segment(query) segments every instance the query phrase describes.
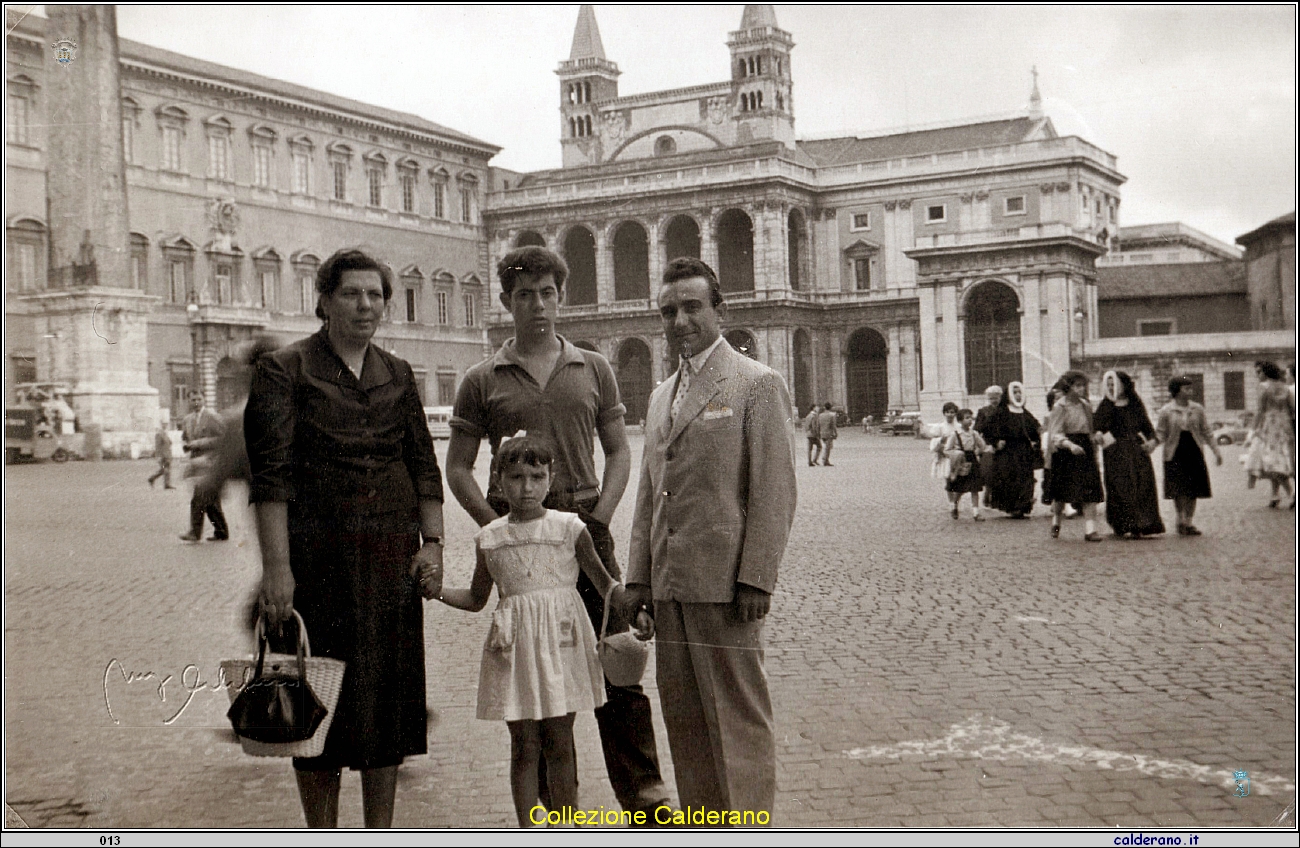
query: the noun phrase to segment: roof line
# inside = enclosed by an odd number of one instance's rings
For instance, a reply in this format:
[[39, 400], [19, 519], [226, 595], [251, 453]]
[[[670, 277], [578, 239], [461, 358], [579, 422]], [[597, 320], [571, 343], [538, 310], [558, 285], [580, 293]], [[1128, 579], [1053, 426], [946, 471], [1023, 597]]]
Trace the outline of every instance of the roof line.
[[1006, 112], [992, 113], [961, 119], [940, 121], [921, 124], [908, 124], [887, 128], [876, 129], [859, 133], [851, 130], [816, 133], [801, 137], [799, 141], [825, 141], [843, 138], [852, 138], [863, 140], [913, 133], [970, 126], [1031, 118], [1024, 109]]

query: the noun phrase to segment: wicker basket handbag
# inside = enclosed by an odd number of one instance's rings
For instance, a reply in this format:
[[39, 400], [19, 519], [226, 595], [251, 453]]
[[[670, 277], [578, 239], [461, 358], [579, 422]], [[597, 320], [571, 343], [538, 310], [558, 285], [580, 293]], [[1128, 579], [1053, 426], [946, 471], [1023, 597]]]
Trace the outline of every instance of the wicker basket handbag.
[[326, 657], [312, 657], [307, 629], [296, 609], [293, 614], [298, 626], [298, 652], [294, 654], [268, 653], [264, 619], [259, 618], [257, 626], [258, 654], [253, 658], [221, 661], [221, 669], [232, 684], [227, 690], [232, 703], [228, 716], [246, 754], [263, 757], [315, 757], [322, 753], [334, 717], [346, 666], [346, 662]]

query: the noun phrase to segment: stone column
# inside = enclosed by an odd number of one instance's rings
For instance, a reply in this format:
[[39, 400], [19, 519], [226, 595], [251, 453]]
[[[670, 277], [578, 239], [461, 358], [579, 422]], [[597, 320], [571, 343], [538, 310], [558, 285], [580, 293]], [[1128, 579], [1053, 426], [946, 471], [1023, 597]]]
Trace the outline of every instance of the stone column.
[[991, 229], [991, 213], [988, 190], [982, 189], [974, 192], [973, 225], [975, 230], [986, 230]]
[[896, 324], [892, 324], [887, 329], [888, 358], [887, 363], [887, 386], [888, 408], [895, 409], [902, 407], [902, 376], [900, 346], [900, 327]]
[[938, 291], [941, 312], [943, 320], [939, 337], [941, 371], [940, 386], [946, 397], [960, 402], [956, 396], [964, 397], [966, 393], [962, 366], [964, 358], [961, 348], [961, 332], [957, 301], [957, 295], [960, 281], [942, 284]]
[[913, 247], [915, 242], [914, 227], [914, 220], [911, 211], [911, 200], [903, 199], [898, 202], [899, 213], [896, 218], [896, 247], [899, 257], [899, 288], [909, 288], [917, 285], [916, 262], [906, 257], [902, 252]]
[[844, 347], [845, 340], [843, 330], [835, 329], [828, 334], [827, 347], [830, 355], [829, 370], [830, 380], [822, 399], [823, 402], [828, 400], [836, 404], [846, 404], [845, 364]]
[[649, 252], [648, 256], [649, 298], [651, 303], [655, 303], [666, 261], [664, 257], [664, 246], [659, 240], [660, 222], [656, 220], [649, 222], [646, 226]]
[[918, 407], [919, 403], [917, 380], [917, 353], [919, 341], [917, 337], [916, 326], [907, 324], [899, 327], [900, 347], [901, 405], [907, 408], [914, 409]]
[[922, 391], [922, 411], [929, 421], [942, 404], [940, 385], [938, 329], [941, 325], [937, 323], [938, 315], [936, 289], [932, 286], [923, 286], [918, 289], [919, 323], [919, 340], [924, 387]]
[[701, 249], [701, 259], [713, 269], [718, 274], [718, 253], [716, 241], [715, 210], [709, 207], [702, 216], [700, 229]]
[[37, 332], [54, 340], [62, 350], [38, 380], [69, 384], [68, 403], [77, 411], [79, 428], [95, 423], [108, 432], [137, 433], [117, 439], [105, 435], [106, 449], [154, 430], [158, 414], [158, 392], [148, 384], [147, 315], [156, 299], [131, 288], [129, 268], [130, 246], [122, 139], [120, 72], [114, 6], [49, 6], [47, 42], [65, 38], [76, 42], [74, 57], [66, 64], [49, 60], [44, 78], [49, 126], [46, 174], [49, 233], [49, 291], [25, 298], [37, 315]]
[[883, 259], [883, 266], [881, 270], [885, 277], [886, 288], [898, 288], [901, 280], [901, 263], [907, 260], [901, 252], [897, 235], [897, 200], [887, 200], [884, 206], [884, 211], [880, 225]]
[[614, 270], [613, 253], [610, 243], [609, 225], [604, 221], [594, 223], [595, 235], [595, 257], [597, 281], [597, 303], [599, 309], [609, 309], [615, 301]]
[[[1041, 279], [1037, 274], [1021, 278], [1022, 307], [1023, 311], [1021, 323], [1021, 342], [1022, 380], [1028, 394], [1030, 389], [1043, 388], [1044, 395], [1048, 383], [1043, 361], [1043, 341], [1040, 299]], [[1053, 375], [1051, 383], [1056, 379]]]

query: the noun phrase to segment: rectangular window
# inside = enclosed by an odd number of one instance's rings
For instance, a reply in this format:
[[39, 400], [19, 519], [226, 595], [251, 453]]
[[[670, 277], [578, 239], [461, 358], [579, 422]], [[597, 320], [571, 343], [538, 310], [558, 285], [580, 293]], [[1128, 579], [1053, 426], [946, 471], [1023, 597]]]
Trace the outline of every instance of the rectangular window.
[[258, 145], [253, 148], [254, 180], [254, 185], [266, 188], [271, 187], [272, 150], [268, 147]]
[[347, 181], [348, 167], [346, 162], [336, 161], [332, 163], [333, 177], [333, 196], [336, 201], [347, 201]]
[[214, 286], [219, 304], [229, 304], [233, 303], [232, 294], [232, 266], [225, 262], [216, 264], [214, 272]]
[[163, 157], [162, 168], [167, 171], [182, 172], [181, 151], [181, 128], [173, 126], [165, 126], [162, 131], [163, 137]]
[[927, 223], [946, 222], [946, 204], [940, 204], [938, 205], [931, 205], [927, 207]]
[[257, 305], [262, 308], [273, 309], [276, 302], [276, 293], [278, 289], [279, 279], [278, 271], [271, 269], [265, 269], [260, 272], [259, 277], [260, 282]]
[[1021, 215], [1026, 213], [1025, 202], [1025, 195], [1006, 197], [1004, 200], [1004, 215]]
[[188, 301], [187, 266], [186, 261], [173, 259], [169, 264], [169, 301], [173, 303], [184, 303]]
[[455, 401], [456, 378], [454, 374], [443, 374], [441, 373], [437, 375], [439, 400], [440, 405], [447, 406], [453, 405]]
[[27, 144], [29, 140], [29, 102], [27, 98], [17, 94], [9, 94], [7, 98], [7, 116], [6, 137], [9, 142], [19, 144]]
[[376, 168], [370, 168], [368, 171], [368, 201], [370, 206], [375, 207], [382, 207], [382, 195], [383, 173], [382, 169]]
[[862, 212], [860, 213], [853, 213], [851, 221], [851, 229], [855, 231], [870, 230], [871, 226], [871, 219], [870, 212]]
[[11, 290], [28, 291], [37, 288], [37, 248], [35, 244], [19, 242], [13, 245], [12, 273], [15, 277], [10, 286]]
[[865, 291], [871, 289], [875, 260], [872, 258], [863, 257], [865, 258], [858, 258], [853, 261], [855, 285], [856, 290]]
[[124, 162], [131, 165], [134, 161], [134, 119], [128, 116], [123, 118], [122, 127], [122, 145]]
[[1228, 371], [1223, 374], [1224, 409], [1237, 411], [1246, 409], [1245, 382], [1245, 371]]
[[1173, 319], [1163, 319], [1159, 320], [1139, 320], [1137, 324], [1138, 336], [1164, 336], [1173, 334], [1175, 331], [1175, 324]]
[[413, 213], [416, 211], [415, 206], [415, 189], [416, 179], [414, 174], [406, 173], [401, 176], [402, 211], [408, 213]]
[[460, 191], [461, 205], [461, 221], [464, 223], [473, 223], [472, 212], [472, 191], [466, 186], [462, 186]]
[[473, 293], [464, 293], [463, 298], [464, 314], [466, 327], [475, 327], [475, 313], [476, 295]]
[[1109, 223], [1114, 224], [1117, 218], [1116, 206], [1114, 204], [1110, 204], [1108, 208], [1108, 217]]
[[415, 289], [408, 287], [405, 291], [406, 321], [414, 324], [417, 320], [417, 293]]
[[300, 300], [301, 312], [304, 314], [314, 314], [316, 304], [316, 300], [314, 282], [314, 276], [305, 274], [299, 277], [300, 293]]
[[438, 291], [436, 295], [437, 323], [444, 326], [449, 323], [448, 308], [448, 294], [444, 291]]
[[223, 180], [229, 180], [229, 159], [227, 138], [223, 135], [214, 135], [208, 137], [209, 159], [208, 178]]
[[131, 257], [130, 268], [132, 288], [139, 290], [147, 290], [147, 255], [133, 252]]
[[310, 156], [305, 153], [293, 153], [293, 166], [294, 180], [293, 189], [294, 193], [304, 195], [310, 194]]
[[434, 217], [441, 219], [446, 218], [445, 209], [445, 184], [438, 182], [433, 185], [434, 191]]

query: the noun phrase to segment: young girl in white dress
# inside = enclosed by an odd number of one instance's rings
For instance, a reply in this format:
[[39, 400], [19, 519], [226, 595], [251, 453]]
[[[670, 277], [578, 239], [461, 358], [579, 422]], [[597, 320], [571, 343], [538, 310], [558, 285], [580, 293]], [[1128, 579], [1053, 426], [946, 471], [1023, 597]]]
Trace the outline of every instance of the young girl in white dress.
[[[576, 711], [591, 711], [605, 703], [603, 672], [596, 652], [597, 638], [575, 586], [580, 567], [616, 610], [623, 605], [623, 588], [607, 573], [579, 516], [547, 509], [542, 504], [550, 488], [552, 454], [547, 444], [526, 435], [501, 443], [496, 459], [501, 489], [510, 507], [509, 514], [482, 527], [476, 539], [476, 567], [469, 589], [443, 589], [439, 597], [445, 604], [471, 612], [483, 609], [495, 583], [500, 598], [481, 660], [477, 718], [506, 721], [511, 735], [511, 788], [518, 821], [522, 828], [545, 822], [545, 812], [539, 810], [538, 759], [544, 756], [551, 801], [557, 810], [577, 806], [573, 727]], [[649, 639], [653, 621], [643, 612], [637, 618], [638, 636]], [[430, 573], [427, 578], [440, 584], [442, 575]]]

